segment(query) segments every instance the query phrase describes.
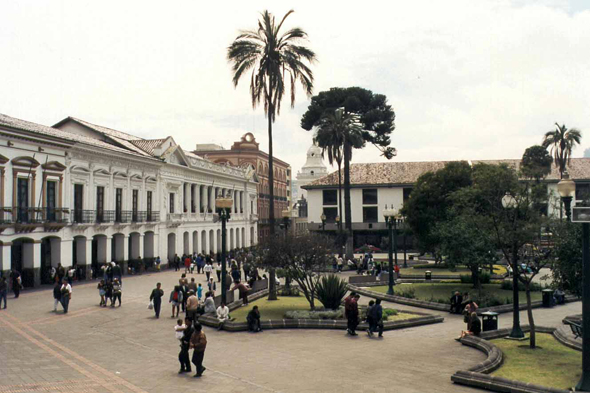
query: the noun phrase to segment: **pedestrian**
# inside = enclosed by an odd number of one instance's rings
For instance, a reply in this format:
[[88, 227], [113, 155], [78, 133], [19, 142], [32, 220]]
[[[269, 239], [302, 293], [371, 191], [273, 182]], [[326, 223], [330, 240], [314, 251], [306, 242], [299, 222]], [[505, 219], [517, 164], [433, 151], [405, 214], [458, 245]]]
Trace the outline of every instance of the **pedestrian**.
[[465, 321], [467, 324], [467, 330], [471, 332], [472, 315], [477, 312], [478, 306], [473, 300], [474, 299], [470, 299], [464, 310], [464, 314], [467, 320]]
[[111, 281], [109, 280], [108, 279], [105, 283], [104, 287], [105, 291], [105, 303], [104, 307], [106, 307], [109, 300], [110, 300], [112, 305], [113, 301], [113, 286]]
[[183, 323], [183, 319], [178, 319], [177, 321], [177, 325], [175, 325], [175, 335], [176, 339], [180, 341], [182, 339], [184, 332], [185, 328], [186, 330], [187, 325]]
[[239, 282], [241, 278], [241, 274], [239, 268], [238, 270], [237, 265], [233, 264], [232, 266], [231, 273], [232, 279], [234, 283], [235, 283]]
[[197, 293], [198, 300], [199, 302], [201, 301], [203, 288], [201, 284], [202, 283], [199, 283], [197, 289], [196, 293]]
[[226, 320], [229, 320], [229, 309], [224, 302], [221, 302], [220, 306], [216, 309], [217, 318], [219, 322], [218, 330], [222, 330], [224, 324]]
[[215, 271], [216, 273], [218, 282], [222, 281], [221, 280], [222, 267], [220, 263], [216, 263]]
[[203, 364], [204, 355], [207, 343], [206, 337], [202, 329], [202, 325], [199, 323], [194, 323], [194, 331], [191, 337], [190, 342], [190, 347], [194, 349], [192, 358], [192, 362], [195, 366], [196, 370], [196, 373], [194, 377], [201, 377], [203, 373], [206, 369]]
[[185, 273], [183, 273], [181, 277], [181, 279], [179, 279], [179, 285], [182, 292], [182, 301], [181, 303], [182, 307], [182, 311], [185, 312], [186, 308], [186, 304], [188, 289], [188, 280]]
[[114, 262], [112, 262], [112, 269], [113, 277], [117, 279], [122, 286], [122, 270], [118, 263]]
[[10, 276], [11, 278], [12, 284], [12, 288], [14, 295], [15, 298], [19, 298], [20, 292], [22, 285], [22, 280], [20, 272], [19, 272], [15, 269], [13, 269]]
[[[8, 285], [5, 277], [0, 277], [0, 307], [1, 309], [6, 309], [7, 307], [7, 299]], [[2, 299], [4, 302], [4, 307], [2, 308]]]
[[161, 260], [159, 256], [158, 255], [155, 261], [156, 267], [156, 269], [159, 273], [160, 269]]
[[69, 284], [72, 285], [75, 274], [75, 270], [74, 266], [72, 266], [68, 269], [67, 274], [67, 279]]
[[213, 295], [214, 296], [216, 289], [216, 284], [212, 278], [211, 278], [208, 283], [208, 288], [209, 290]]
[[118, 278], [114, 278], [112, 286], [112, 294], [111, 307], [115, 307], [115, 303], [117, 299], [119, 303], [119, 307], [121, 306], [122, 288]]
[[100, 298], [100, 302], [99, 307], [101, 307], [106, 306], [106, 302], [105, 295], [106, 297], [105, 283], [104, 279], [101, 279], [97, 286], [97, 288], [99, 291]]
[[177, 318], [180, 310], [180, 305], [182, 304], [183, 300], [183, 294], [181, 289], [179, 285], [175, 286], [173, 291], [171, 292], [169, 301], [172, 305], [172, 316], [170, 317], [174, 318], [175, 316], [175, 309], [176, 311], [176, 316]]
[[57, 312], [57, 306], [60, 302], [61, 304], [61, 285], [60, 283], [56, 281], [54, 284], [53, 292], [54, 304], [54, 312]]
[[185, 273], [189, 273], [190, 272], [191, 260], [189, 256], [186, 256], [184, 260]]
[[193, 290], [189, 290], [188, 295], [186, 306], [186, 317], [190, 319], [191, 321], [196, 320], [197, 316], [197, 310], [199, 305], [199, 301]]
[[186, 318], [185, 319], [185, 328], [183, 332], [182, 338], [180, 340], [180, 347], [181, 349], [179, 355], [180, 369], [179, 374], [186, 372], [191, 372], [191, 365], [189, 356], [190, 340], [194, 331], [193, 322]]
[[259, 306], [254, 306], [250, 312], [248, 313], [247, 318], [248, 330], [252, 332], [261, 332], [260, 313], [258, 307]]
[[161, 299], [164, 295], [164, 291], [161, 288], [161, 283], [157, 283], [156, 287], [152, 292], [150, 296], [150, 300], [153, 304], [153, 308], [155, 313], [156, 318], [160, 318], [159, 317], [161, 306]]
[[354, 292], [350, 292], [352, 293], [345, 299], [345, 315], [347, 319], [347, 331], [349, 335], [355, 336], [357, 335], [355, 331], [358, 324], [358, 300], [360, 296]]
[[395, 279], [399, 279], [400, 277], [400, 268], [398, 264], [395, 264], [394, 266], [394, 270], [395, 274], [394, 277]]
[[373, 336], [374, 331], [378, 329], [378, 337], [383, 338], [383, 309], [381, 305], [381, 299], [377, 299], [374, 304], [367, 313], [367, 318], [369, 322], [369, 328], [368, 330], [369, 336]]
[[193, 278], [192, 276], [191, 281], [188, 285], [188, 291], [190, 291], [192, 290], [195, 294], [197, 290], [197, 284], [194, 277]]
[[341, 254], [340, 254], [337, 259], [338, 271], [340, 273], [342, 273], [343, 268], [344, 264], [344, 260]]
[[57, 272], [58, 279], [60, 283], [61, 283], [66, 274], [64, 267], [60, 264], [62, 263], [58, 263]]
[[212, 313], [216, 311], [215, 303], [213, 295], [211, 292], [207, 292], [205, 296], [206, 296], [204, 304], [204, 313]]
[[60, 299], [64, 312], [64, 314], [68, 312], [69, 304], [69, 303], [71, 299], [72, 290], [71, 286], [65, 278], [62, 281], [62, 285], [60, 290], [61, 294], [61, 298]]
[[175, 271], [178, 271], [179, 269], [179, 259], [180, 259], [177, 254], [175, 254], [173, 260], [173, 264]]
[[204, 273], [205, 271], [207, 281], [211, 280], [210, 279], [211, 273], [213, 269], [212, 266], [212, 264], [208, 263], [207, 263], [204, 268]]
[[461, 312], [461, 305], [463, 301], [463, 297], [459, 291], [456, 291], [450, 300], [450, 313], [460, 314]]
[[243, 283], [242, 283], [238, 280], [235, 285], [231, 290], [234, 291], [232, 290], [238, 289], [239, 291], [240, 299], [244, 300], [243, 301], [242, 306], [244, 306], [248, 305], [248, 296], [247, 298], [249, 288]]

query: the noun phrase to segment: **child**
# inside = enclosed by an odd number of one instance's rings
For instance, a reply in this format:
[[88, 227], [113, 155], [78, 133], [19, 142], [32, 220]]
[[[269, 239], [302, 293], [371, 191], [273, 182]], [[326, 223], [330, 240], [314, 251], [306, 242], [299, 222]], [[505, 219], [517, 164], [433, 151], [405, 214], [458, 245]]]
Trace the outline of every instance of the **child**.
[[211, 278], [208, 283], [208, 288], [211, 293], [212, 291], [213, 296], [216, 289], [216, 285], [213, 279]]
[[105, 288], [105, 284], [104, 280], [100, 280], [100, 281], [97, 287], [99, 291], [100, 299], [100, 307], [106, 306], [106, 302], [105, 297], [106, 293]]
[[197, 295], [199, 302], [201, 301], [203, 288], [202, 287], [201, 283], [199, 283], [197, 289]]
[[175, 336], [179, 341], [182, 340], [184, 334], [184, 330], [185, 330], [187, 326], [184, 324], [182, 319], [178, 319], [177, 321], [177, 325], [175, 327]]

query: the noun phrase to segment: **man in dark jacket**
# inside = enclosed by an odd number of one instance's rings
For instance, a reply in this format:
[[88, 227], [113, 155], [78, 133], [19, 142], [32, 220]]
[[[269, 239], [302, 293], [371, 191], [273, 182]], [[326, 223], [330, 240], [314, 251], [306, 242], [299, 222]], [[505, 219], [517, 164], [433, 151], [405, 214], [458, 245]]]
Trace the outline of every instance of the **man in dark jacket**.
[[189, 356], [189, 351], [191, 338], [194, 331], [192, 320], [188, 318], [185, 318], [185, 325], [187, 326], [184, 331], [182, 339], [180, 341], [180, 347], [179, 360], [181, 367], [179, 373], [191, 372], [191, 364]]
[[157, 283], [157, 287], [153, 290], [150, 296], [150, 301], [152, 301], [156, 318], [160, 318], [159, 317], [161, 306], [161, 299], [164, 295], [164, 291], [161, 288], [161, 283]]
[[347, 331], [349, 335], [355, 336], [357, 335], [355, 331], [358, 324], [358, 300], [361, 296], [352, 291], [351, 293], [345, 300], [345, 315], [348, 322], [348, 326]]
[[202, 331], [202, 327], [200, 323], [195, 323], [194, 328], [190, 341], [190, 348], [195, 348], [192, 357], [192, 362], [196, 368], [196, 373], [194, 377], [200, 377], [206, 369], [202, 364], [207, 343], [206, 335]]
[[383, 322], [382, 317], [383, 309], [381, 305], [381, 300], [377, 299], [374, 306], [370, 309], [368, 313], [369, 327], [369, 336], [372, 336], [374, 332], [378, 329], [378, 336], [383, 338]]
[[463, 297], [460, 293], [459, 291], [456, 291], [450, 300], [450, 313], [461, 314], [462, 312], [462, 307]]

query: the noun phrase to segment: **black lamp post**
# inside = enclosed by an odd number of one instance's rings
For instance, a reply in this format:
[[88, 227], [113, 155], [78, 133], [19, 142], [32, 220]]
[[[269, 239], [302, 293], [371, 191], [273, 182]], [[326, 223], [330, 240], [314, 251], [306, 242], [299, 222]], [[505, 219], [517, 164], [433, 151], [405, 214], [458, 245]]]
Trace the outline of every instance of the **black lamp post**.
[[341, 229], [341, 226], [340, 217], [338, 214], [335, 218], [335, 219], [337, 226], [338, 231], [342, 230]]
[[222, 302], [225, 304], [226, 302], [226, 274], [227, 276], [226, 267], [226, 240], [227, 236], [226, 229], [226, 222], [230, 219], [231, 215], [231, 211], [233, 204], [233, 200], [222, 196], [221, 198], [216, 198], [215, 205], [218, 217], [221, 222], [222, 229], [221, 230], [221, 238], [222, 246], [221, 244], [222, 256], [221, 287]]
[[[519, 281], [518, 252], [517, 244], [515, 238], [512, 247], [512, 257], [513, 279], [513, 326], [509, 338], [519, 339], [524, 337], [524, 333], [520, 327], [519, 302], [519, 294], [518, 285]], [[511, 194], [507, 193], [502, 199], [502, 206], [506, 209], [510, 209], [514, 215], [518, 214], [517, 209], [518, 205], [516, 199]]]
[[403, 268], [408, 268], [407, 261], [407, 250], [406, 239], [407, 225], [405, 221], [405, 217], [402, 217], [403, 223], [403, 241], [404, 255], [404, 259]]
[[[394, 290], [393, 288], [395, 284], [394, 282], [393, 255], [393, 248], [397, 248], [395, 243], [395, 239], [393, 235], [393, 230], [396, 225], [396, 211], [394, 208], [388, 209], [386, 204], [383, 214], [386, 224], [388, 228], [389, 238], [389, 253], [388, 257], [389, 261], [388, 271], [389, 279], [387, 295], [394, 295]], [[397, 252], [396, 254], [396, 265], [397, 263]]]
[[285, 238], [288, 234], [288, 230], [290, 226], [290, 221], [291, 211], [289, 210], [284, 210], [282, 211], [283, 221], [283, 226], [285, 233]]
[[322, 222], [322, 231], [325, 231], [326, 215], [324, 214], [323, 213], [320, 217], [320, 218]]
[[[590, 391], [590, 288], [590, 221], [584, 221], [583, 214], [575, 215], [582, 223], [582, 261], [583, 265], [582, 274], [582, 327], [583, 331], [582, 338], [582, 375], [576, 387], [576, 391]], [[571, 219], [571, 203], [572, 199], [575, 194], [575, 184], [569, 177], [568, 172], [564, 172], [562, 179], [557, 185], [558, 191], [564, 204], [567, 222], [569, 223]], [[585, 210], [587, 208], [579, 208]]]

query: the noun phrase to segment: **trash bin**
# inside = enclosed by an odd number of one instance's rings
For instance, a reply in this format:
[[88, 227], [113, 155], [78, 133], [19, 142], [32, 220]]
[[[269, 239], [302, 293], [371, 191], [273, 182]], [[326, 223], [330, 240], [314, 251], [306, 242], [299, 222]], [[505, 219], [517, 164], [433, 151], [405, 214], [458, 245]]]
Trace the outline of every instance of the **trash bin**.
[[553, 306], [553, 290], [549, 289], [546, 289], [542, 290], [542, 301], [543, 307], [549, 308]]
[[483, 331], [487, 331], [496, 330], [498, 329], [498, 313], [496, 313], [491, 311], [487, 311], [481, 314], [482, 320], [482, 325]]
[[425, 271], [425, 280], [431, 280], [432, 278], [432, 272], [430, 271]]

